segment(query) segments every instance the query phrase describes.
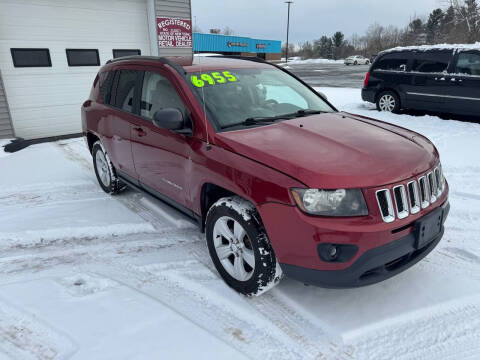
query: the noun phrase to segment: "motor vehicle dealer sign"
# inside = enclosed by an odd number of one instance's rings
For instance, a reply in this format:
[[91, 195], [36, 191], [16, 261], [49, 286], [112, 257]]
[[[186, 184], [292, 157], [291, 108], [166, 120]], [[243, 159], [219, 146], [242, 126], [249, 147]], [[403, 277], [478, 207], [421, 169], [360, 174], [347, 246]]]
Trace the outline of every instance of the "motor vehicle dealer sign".
[[161, 48], [192, 48], [192, 23], [191, 19], [172, 18], [156, 17], [158, 40], [158, 46]]

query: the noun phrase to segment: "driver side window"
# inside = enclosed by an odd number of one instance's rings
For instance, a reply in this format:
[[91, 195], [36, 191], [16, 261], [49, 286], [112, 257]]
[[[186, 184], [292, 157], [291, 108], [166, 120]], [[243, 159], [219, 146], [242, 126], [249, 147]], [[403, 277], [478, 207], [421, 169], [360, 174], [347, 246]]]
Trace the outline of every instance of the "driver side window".
[[140, 111], [141, 109], [141, 116], [153, 120], [155, 113], [161, 109], [170, 108], [178, 108], [184, 115], [186, 114], [185, 107], [176, 90], [167, 78], [157, 73], [146, 71], [144, 77], [142, 91]]

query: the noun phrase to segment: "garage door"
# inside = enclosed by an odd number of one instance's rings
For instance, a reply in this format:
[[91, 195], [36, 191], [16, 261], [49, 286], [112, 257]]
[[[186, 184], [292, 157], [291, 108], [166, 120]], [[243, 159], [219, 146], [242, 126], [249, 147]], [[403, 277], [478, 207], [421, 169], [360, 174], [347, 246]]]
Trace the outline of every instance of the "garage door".
[[[147, 0], [0, 0], [0, 68], [8, 95], [10, 111], [16, 136], [28, 139], [77, 133], [81, 132], [80, 113], [80, 106], [88, 97], [92, 83], [100, 66], [70, 66], [67, 61], [66, 49], [85, 49], [98, 50], [99, 61], [101, 65], [113, 57], [113, 49], [140, 50], [142, 55], [150, 55], [150, 45], [147, 16]], [[48, 49], [51, 60], [51, 67], [15, 67], [12, 59], [11, 48]], [[76, 56], [81, 54], [71, 53]]]
[[13, 138], [13, 132], [8, 105], [5, 93], [3, 86], [2, 76], [0, 71], [0, 138]]

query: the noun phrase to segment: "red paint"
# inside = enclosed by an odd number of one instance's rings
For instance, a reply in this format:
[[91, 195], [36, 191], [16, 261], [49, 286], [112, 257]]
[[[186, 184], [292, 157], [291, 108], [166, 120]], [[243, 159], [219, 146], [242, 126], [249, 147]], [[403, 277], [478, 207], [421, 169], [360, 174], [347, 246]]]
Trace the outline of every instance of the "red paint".
[[[322, 270], [335, 270], [347, 268], [366, 251], [393, 241], [413, 231], [412, 226], [414, 221], [447, 202], [448, 186], [436, 202], [419, 213], [388, 224], [381, 219], [374, 192], [382, 187], [403, 184], [437, 166], [439, 162], [439, 156], [433, 144], [421, 135], [391, 124], [359, 116], [343, 113], [322, 114], [250, 129], [217, 133], [205, 118], [202, 108], [183, 77], [171, 67], [154, 60], [130, 60], [105, 65], [101, 70], [130, 69], [155, 71], [167, 76], [174, 86], [191, 115], [194, 126], [193, 136], [188, 137], [155, 127], [152, 123], [134, 115], [124, 113], [102, 103], [96, 82], [89, 101], [82, 108], [83, 131], [98, 136], [102, 141], [115, 167], [123, 169], [128, 174], [202, 216], [201, 195], [203, 186], [208, 183], [222, 187], [250, 201], [256, 206], [265, 225], [277, 257], [281, 263]], [[293, 187], [304, 187], [335, 189], [340, 188], [362, 188], [369, 211], [369, 216], [353, 218], [325, 218], [304, 215], [296, 206], [290, 192]], [[359, 251], [348, 264], [333, 264], [320, 261], [315, 247], [321, 242], [358, 245]], [[268, 64], [226, 59], [210, 59], [204, 63], [185, 66], [187, 72], [207, 71], [253, 67], [270, 67]], [[163, 182], [163, 178], [175, 183], [181, 190]], [[391, 231], [406, 226], [404, 230], [395, 233]], [[211, 148], [207, 150], [207, 132]]]

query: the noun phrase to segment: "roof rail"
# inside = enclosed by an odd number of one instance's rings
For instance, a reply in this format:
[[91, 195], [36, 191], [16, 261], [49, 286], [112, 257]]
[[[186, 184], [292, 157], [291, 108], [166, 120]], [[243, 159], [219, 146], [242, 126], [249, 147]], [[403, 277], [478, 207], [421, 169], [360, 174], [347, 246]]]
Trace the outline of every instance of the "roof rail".
[[124, 61], [133, 60], [158, 61], [162, 63], [170, 66], [176, 70], [180, 75], [185, 76], [186, 72], [184, 68], [180, 65], [172, 61], [168, 58], [165, 57], [151, 56], [131, 55], [133, 56], [126, 56], [108, 60], [105, 64], [109, 64]]

